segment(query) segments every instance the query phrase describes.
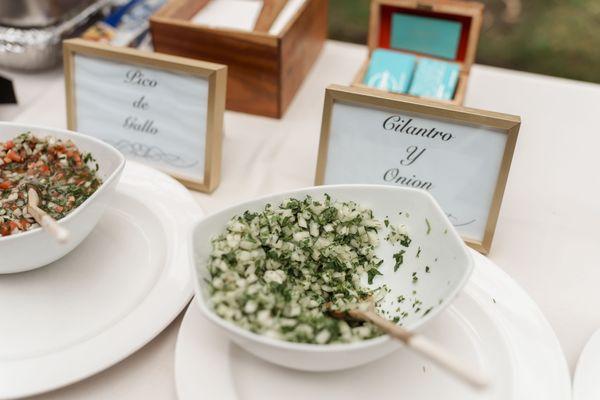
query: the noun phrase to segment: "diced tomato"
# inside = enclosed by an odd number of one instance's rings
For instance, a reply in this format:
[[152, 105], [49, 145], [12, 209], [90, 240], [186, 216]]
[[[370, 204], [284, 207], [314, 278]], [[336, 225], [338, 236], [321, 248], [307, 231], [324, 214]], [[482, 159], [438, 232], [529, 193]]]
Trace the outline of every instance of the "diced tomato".
[[64, 209], [65, 208], [59, 205], [58, 204], [55, 208], [55, 211], [59, 213], [61, 213]]
[[81, 157], [78, 151], [73, 150], [69, 150], [67, 151], [66, 152], [67, 158], [73, 159], [76, 163], [78, 165], [82, 164], [81, 163]]
[[13, 221], [10, 221], [8, 222], [11, 232], [14, 230], [19, 228], [19, 227], [18, 223], [17, 223]]
[[11, 230], [8, 223], [2, 223], [4, 224], [0, 224], [0, 235], [3, 236], [7, 236], [11, 234]]
[[5, 144], [4, 146], [6, 150], [8, 150], [14, 147], [14, 142], [12, 140], [8, 140]]
[[9, 181], [3, 181], [5, 182], [0, 182], [0, 189], [3, 190], [10, 189], [12, 187], [12, 183]]
[[12, 162], [12, 160], [8, 157], [4, 157], [3, 161], [8, 164]]
[[9, 150], [6, 157], [10, 159], [12, 161], [19, 162], [22, 160], [21, 156], [12, 150]]

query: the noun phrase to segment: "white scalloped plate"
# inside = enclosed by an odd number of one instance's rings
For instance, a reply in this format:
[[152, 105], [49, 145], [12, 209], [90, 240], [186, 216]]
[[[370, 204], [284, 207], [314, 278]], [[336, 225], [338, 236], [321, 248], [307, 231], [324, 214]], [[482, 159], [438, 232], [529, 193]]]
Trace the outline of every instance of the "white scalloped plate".
[[217, 399], [328, 399], [409, 398], [413, 400], [441, 398], [450, 399], [527, 399], [564, 400], [570, 397], [570, 378], [566, 362], [554, 332], [536, 305], [517, 284], [488, 259], [473, 251], [476, 266], [470, 281], [448, 310], [432, 321], [423, 332], [474, 365], [480, 365], [488, 370], [495, 384], [487, 392], [477, 392], [457, 382], [430, 363], [403, 349], [377, 362], [345, 371], [326, 373], [310, 373], [281, 368], [258, 359], [233, 344], [212, 324], [204, 319], [194, 301], [188, 308], [179, 333], [175, 357], [176, 386], [180, 400]]
[[189, 192], [174, 179], [151, 168], [129, 161], [120, 180], [112, 203], [88, 238], [70, 254], [54, 263], [38, 270], [17, 274], [0, 276], [0, 399], [28, 396], [65, 386], [102, 371], [133, 353], [155, 337], [179, 314], [191, 297], [189, 243], [188, 238], [193, 221], [203, 214]]

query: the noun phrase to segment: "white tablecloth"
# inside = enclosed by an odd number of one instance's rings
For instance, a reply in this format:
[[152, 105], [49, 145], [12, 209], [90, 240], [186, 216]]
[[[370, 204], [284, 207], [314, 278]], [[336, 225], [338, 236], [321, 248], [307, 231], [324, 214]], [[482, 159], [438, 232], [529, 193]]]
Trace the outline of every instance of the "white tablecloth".
[[[586, 340], [600, 324], [600, 291], [597, 286], [600, 281], [600, 156], [600, 135], [597, 118], [600, 114], [600, 85], [590, 84], [476, 65], [472, 71], [465, 105], [473, 107], [520, 115], [523, 121], [507, 186], [490, 257], [519, 283], [538, 304], [554, 328], [572, 370]], [[313, 185], [325, 86], [332, 83], [348, 84], [366, 56], [366, 47], [330, 41], [282, 120], [277, 120], [230, 112], [226, 112], [222, 183], [213, 195], [194, 194], [198, 201], [209, 213], [244, 199], [271, 192]], [[173, 367], [173, 355], [177, 331], [182, 318], [178, 319], [156, 339], [132, 356], [101, 374], [69, 387], [38, 397], [45, 399], [175, 399]], [[58, 127], [66, 127], [63, 80], [60, 70], [36, 75], [27, 75], [4, 71], [2, 73], [14, 79], [20, 98], [20, 106], [0, 107], [0, 119]]]

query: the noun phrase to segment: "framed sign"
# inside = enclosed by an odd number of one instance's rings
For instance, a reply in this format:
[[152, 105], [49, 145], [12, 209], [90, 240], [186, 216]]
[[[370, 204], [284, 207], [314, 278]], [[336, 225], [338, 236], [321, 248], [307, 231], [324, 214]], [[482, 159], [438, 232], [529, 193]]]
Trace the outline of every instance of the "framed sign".
[[148, 164], [170, 174], [192, 189], [209, 192], [215, 189], [219, 181], [220, 173], [223, 117], [226, 92], [227, 66], [156, 53], [144, 52], [127, 48], [118, 48], [79, 39], [65, 40], [63, 47], [66, 91], [68, 128], [86, 134], [97, 137], [113, 145], [124, 153], [128, 158]]
[[345, 87], [332, 85], [326, 91], [315, 184], [361, 183], [399, 185], [427, 190], [435, 197], [463, 238], [470, 246], [483, 253], [489, 253], [520, 125], [520, 117], [442, 104], [395, 94], [384, 94], [367, 89]]

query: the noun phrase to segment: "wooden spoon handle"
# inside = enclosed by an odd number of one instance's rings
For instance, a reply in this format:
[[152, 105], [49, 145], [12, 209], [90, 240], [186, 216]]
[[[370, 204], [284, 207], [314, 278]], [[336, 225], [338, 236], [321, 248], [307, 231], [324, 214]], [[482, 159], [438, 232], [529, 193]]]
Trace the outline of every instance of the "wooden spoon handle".
[[488, 378], [481, 372], [477, 371], [466, 365], [453, 354], [424, 336], [419, 334], [414, 334], [407, 343], [408, 347], [415, 350], [419, 353], [473, 387], [479, 389], [485, 389], [489, 384]]
[[28, 210], [30, 215], [40, 224], [40, 226], [56, 239], [60, 243], [67, 243], [69, 236], [69, 231], [58, 224], [58, 222], [44, 211], [38, 207], [32, 206], [28, 206]]
[[478, 389], [483, 389], [487, 387], [489, 383], [487, 377], [479, 371], [474, 370], [468, 367], [460, 360], [445, 349], [421, 335], [412, 333], [384, 318], [372, 311], [353, 310], [349, 313], [354, 317], [369, 321], [391, 336], [405, 343], [407, 347], [417, 352], [463, 381]]

